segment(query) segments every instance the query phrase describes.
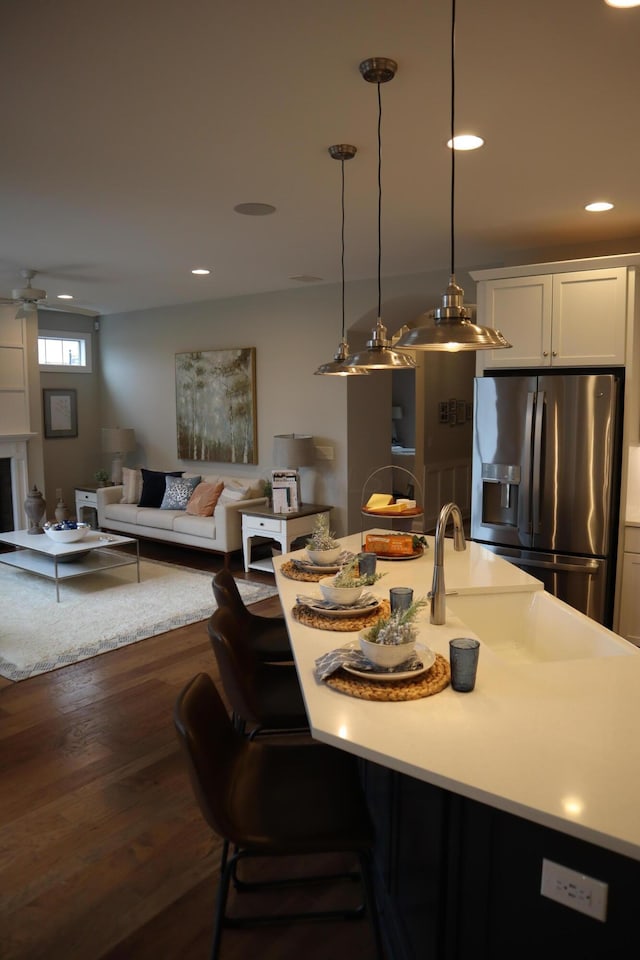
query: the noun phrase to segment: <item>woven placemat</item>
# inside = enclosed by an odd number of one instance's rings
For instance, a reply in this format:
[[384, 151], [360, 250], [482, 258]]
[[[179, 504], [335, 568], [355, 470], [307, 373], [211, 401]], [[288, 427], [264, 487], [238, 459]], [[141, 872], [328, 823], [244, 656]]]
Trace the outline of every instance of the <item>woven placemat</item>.
[[303, 604], [297, 604], [292, 610], [293, 618], [298, 622], [318, 629], [342, 632], [352, 632], [367, 628], [382, 617], [388, 617], [391, 611], [388, 600], [381, 600], [380, 606], [371, 612], [359, 616], [338, 618], [324, 615], [312, 610]]
[[281, 566], [280, 571], [286, 578], [294, 580], [309, 582], [317, 582], [329, 575], [323, 572], [308, 572], [300, 569], [291, 561], [286, 561]]
[[436, 659], [432, 667], [419, 677], [393, 681], [378, 681], [368, 678], [360, 678], [340, 670], [328, 677], [324, 683], [342, 693], [361, 699], [377, 701], [405, 701], [423, 698], [439, 693], [447, 687], [450, 681], [450, 666], [445, 658], [436, 653]]

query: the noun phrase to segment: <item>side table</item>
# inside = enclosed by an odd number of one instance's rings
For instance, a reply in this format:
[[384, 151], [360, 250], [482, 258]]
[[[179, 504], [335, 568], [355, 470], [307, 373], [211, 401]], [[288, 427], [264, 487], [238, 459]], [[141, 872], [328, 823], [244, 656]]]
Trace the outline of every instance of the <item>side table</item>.
[[93, 529], [98, 529], [97, 502], [97, 491], [98, 487], [95, 485], [83, 485], [75, 488], [75, 498], [76, 518], [78, 522], [88, 522]]
[[273, 567], [270, 559], [251, 562], [251, 537], [265, 537], [278, 541], [284, 554], [289, 552], [293, 541], [298, 537], [312, 534], [316, 517], [321, 514], [330, 513], [331, 506], [312, 504], [302, 504], [298, 511], [286, 514], [276, 513], [270, 508], [254, 508], [240, 511], [242, 515], [242, 534], [244, 570], [257, 569], [272, 571]]

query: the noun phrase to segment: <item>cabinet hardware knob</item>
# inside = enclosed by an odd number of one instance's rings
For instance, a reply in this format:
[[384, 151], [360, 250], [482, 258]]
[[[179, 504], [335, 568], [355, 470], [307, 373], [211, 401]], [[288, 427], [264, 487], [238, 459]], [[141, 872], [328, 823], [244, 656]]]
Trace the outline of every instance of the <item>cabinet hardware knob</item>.
[[555, 357], [558, 355], [557, 352], [558, 351], [552, 351], [552, 356]]
[[542, 355], [545, 357], [549, 356], [548, 355], [548, 351], [543, 351]]

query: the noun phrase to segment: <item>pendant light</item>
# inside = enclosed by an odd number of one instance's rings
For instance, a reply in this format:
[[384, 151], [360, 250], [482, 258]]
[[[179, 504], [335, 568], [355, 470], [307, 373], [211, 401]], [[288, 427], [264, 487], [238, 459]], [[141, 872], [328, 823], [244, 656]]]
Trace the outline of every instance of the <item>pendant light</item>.
[[345, 206], [345, 195], [344, 162], [354, 157], [357, 151], [355, 146], [348, 144], [339, 144], [328, 147], [329, 154], [332, 158], [341, 161], [341, 266], [342, 288], [342, 329], [341, 340], [333, 361], [323, 364], [315, 371], [315, 375], [335, 376], [368, 375], [368, 370], [363, 367], [358, 367], [351, 365], [347, 362], [349, 347], [345, 337], [345, 272], [344, 268]]
[[[450, 107], [451, 137], [450, 247], [450, 280], [442, 299], [442, 305], [433, 311], [434, 319], [426, 325], [411, 329], [398, 340], [398, 346], [417, 350], [466, 351], [507, 348], [511, 345], [498, 330], [474, 324], [464, 303], [464, 290], [456, 283], [455, 274], [454, 213], [455, 209], [455, 149], [454, 145], [455, 127], [455, 40], [456, 0], [452, 0], [451, 39], [451, 103]], [[427, 314], [419, 319], [431, 320]]]
[[372, 332], [372, 338], [366, 342], [366, 349], [348, 357], [346, 363], [370, 370], [385, 369], [399, 370], [415, 369], [416, 364], [411, 356], [394, 348], [396, 342], [388, 337], [387, 329], [381, 318], [381, 218], [382, 196], [381, 165], [381, 119], [382, 115], [381, 94], [381, 84], [390, 81], [395, 76], [397, 65], [396, 61], [386, 58], [371, 58], [362, 62], [359, 67], [362, 76], [368, 83], [377, 83], [378, 97], [378, 268], [377, 272], [378, 286], [378, 309], [376, 326]]

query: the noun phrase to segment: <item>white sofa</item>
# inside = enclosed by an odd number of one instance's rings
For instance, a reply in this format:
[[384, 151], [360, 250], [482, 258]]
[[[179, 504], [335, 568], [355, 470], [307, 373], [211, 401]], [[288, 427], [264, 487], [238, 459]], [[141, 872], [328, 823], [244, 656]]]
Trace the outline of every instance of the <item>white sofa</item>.
[[[221, 497], [215, 507], [213, 516], [204, 517], [187, 514], [184, 510], [171, 510], [152, 507], [141, 507], [134, 503], [122, 503], [123, 486], [100, 487], [97, 492], [97, 510], [99, 527], [105, 530], [138, 537], [152, 539], [206, 550], [224, 555], [224, 565], [228, 566], [230, 554], [242, 549], [241, 522], [241, 510], [253, 507], [262, 507], [268, 503], [268, 498], [255, 495], [264, 486], [261, 478], [240, 478], [247, 486], [251, 485], [245, 499], [228, 499]], [[203, 477], [203, 480], [229, 481], [229, 486], [238, 483], [238, 478], [213, 477]]]

